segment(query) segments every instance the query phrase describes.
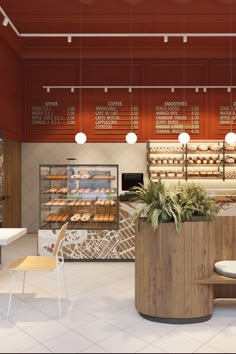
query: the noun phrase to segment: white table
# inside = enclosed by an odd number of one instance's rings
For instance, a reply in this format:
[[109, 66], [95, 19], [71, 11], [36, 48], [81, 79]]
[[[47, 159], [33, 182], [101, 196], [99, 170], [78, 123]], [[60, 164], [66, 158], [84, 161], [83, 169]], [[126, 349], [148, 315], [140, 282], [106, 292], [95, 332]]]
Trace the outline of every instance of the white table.
[[27, 233], [27, 229], [25, 228], [0, 228], [0, 265], [1, 263], [1, 246], [5, 246], [16, 240], [21, 237]]

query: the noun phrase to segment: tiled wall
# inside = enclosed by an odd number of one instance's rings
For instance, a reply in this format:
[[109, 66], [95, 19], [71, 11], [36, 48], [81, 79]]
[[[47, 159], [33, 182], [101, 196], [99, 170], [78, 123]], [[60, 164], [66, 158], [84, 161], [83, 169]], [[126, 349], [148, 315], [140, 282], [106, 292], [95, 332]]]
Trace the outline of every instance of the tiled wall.
[[[142, 143], [131, 145], [124, 143], [87, 143], [83, 145], [79, 145], [75, 143], [23, 143], [22, 146], [22, 227], [27, 227], [29, 233], [37, 233], [39, 226], [39, 164], [69, 164], [70, 162], [65, 159], [70, 158], [77, 158], [72, 163], [77, 164], [118, 164], [120, 176], [124, 172], [143, 172], [146, 177], [146, 144]], [[119, 187], [121, 190], [121, 178], [119, 178]]]

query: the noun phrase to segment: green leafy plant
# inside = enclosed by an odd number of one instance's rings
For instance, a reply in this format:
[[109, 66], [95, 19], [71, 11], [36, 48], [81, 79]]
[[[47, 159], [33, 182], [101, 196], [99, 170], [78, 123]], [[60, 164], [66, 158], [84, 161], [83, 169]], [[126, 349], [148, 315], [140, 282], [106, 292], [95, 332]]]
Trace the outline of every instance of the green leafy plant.
[[176, 190], [177, 202], [182, 210], [181, 218], [182, 222], [190, 221], [196, 216], [203, 217], [207, 220], [213, 220], [219, 211], [220, 209], [216, 202], [209, 197], [206, 190], [202, 185], [195, 183], [188, 183], [178, 186]]
[[181, 210], [181, 206], [178, 204], [177, 195], [172, 191], [160, 180], [156, 183], [149, 179], [146, 189], [143, 185], [135, 188], [132, 192], [134, 196], [133, 200], [141, 204], [140, 208], [135, 211], [131, 220], [139, 222], [140, 217], [144, 217], [149, 225], [155, 230], [157, 229], [160, 223], [165, 223], [174, 222], [177, 231], [179, 231], [181, 220], [182, 211]]

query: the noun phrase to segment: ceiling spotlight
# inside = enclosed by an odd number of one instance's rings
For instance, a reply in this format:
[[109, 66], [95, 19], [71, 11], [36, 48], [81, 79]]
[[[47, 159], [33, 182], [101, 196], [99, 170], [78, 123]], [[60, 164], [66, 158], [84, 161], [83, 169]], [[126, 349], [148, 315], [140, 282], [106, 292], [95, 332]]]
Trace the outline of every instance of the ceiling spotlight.
[[199, 92], [199, 88], [197, 86], [195, 89], [196, 94], [197, 93]]
[[188, 134], [189, 133], [184, 132], [180, 133], [178, 137], [178, 141], [182, 144], [187, 144], [190, 140], [190, 135]]
[[183, 42], [186, 43], [187, 41], [187, 35], [185, 35], [187, 34], [183, 35]]
[[84, 132], [80, 132], [75, 135], [75, 139], [76, 143], [80, 144], [84, 144], [86, 142], [87, 138], [86, 134], [82, 133]]
[[231, 144], [236, 143], [236, 134], [234, 132], [230, 132], [226, 134], [225, 139], [226, 143]]
[[132, 91], [132, 88], [130, 86], [129, 88], [129, 93], [133, 92]]
[[72, 41], [72, 36], [70, 34], [67, 38], [68, 43], [71, 43]]
[[203, 89], [204, 94], [205, 93], [207, 92], [207, 88], [205, 86]]
[[71, 87], [71, 93], [74, 93], [75, 92], [75, 88], [73, 87]]
[[168, 41], [168, 36], [166, 35], [164, 35], [164, 42], [167, 43]]
[[131, 132], [129, 132], [126, 136], [126, 142], [129, 144], [135, 144], [137, 140], [137, 135], [135, 133]]
[[46, 90], [47, 93], [50, 93], [50, 87], [47, 87]]
[[108, 88], [106, 86], [104, 89], [105, 94], [106, 93], [108, 92]]
[[6, 16], [5, 16], [3, 21], [2, 24], [3, 26], [7, 26], [9, 22], [9, 18]]
[[175, 92], [175, 88], [173, 86], [171, 89], [172, 94], [173, 93]]
[[228, 87], [227, 90], [228, 93], [232, 92], [231, 91], [231, 87]]

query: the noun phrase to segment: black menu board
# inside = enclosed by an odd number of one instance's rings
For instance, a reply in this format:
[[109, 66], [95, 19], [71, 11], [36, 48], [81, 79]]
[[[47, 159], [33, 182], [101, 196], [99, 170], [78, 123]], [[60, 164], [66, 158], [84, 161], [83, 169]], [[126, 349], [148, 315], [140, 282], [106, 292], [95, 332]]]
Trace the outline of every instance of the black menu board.
[[199, 105], [194, 104], [190, 104], [187, 100], [180, 100], [172, 101], [166, 100], [157, 104], [155, 108], [155, 133], [160, 135], [167, 134], [178, 134], [183, 131], [193, 134], [199, 134], [200, 125], [199, 121], [200, 117], [200, 110]]
[[218, 109], [219, 109], [219, 113], [218, 111], [219, 117], [219, 133], [220, 135], [224, 135], [232, 129], [233, 130], [236, 123], [236, 101], [232, 101], [232, 104], [221, 104]]
[[139, 107], [136, 105], [130, 105], [123, 102], [122, 100], [118, 101], [109, 100], [104, 103], [95, 105], [95, 134], [104, 134], [104, 130], [109, 131], [110, 130], [109, 134], [119, 134], [128, 129], [131, 129], [135, 131], [139, 129]]
[[36, 129], [41, 128], [47, 128], [58, 126], [69, 126], [71, 127], [75, 125], [75, 105], [64, 105], [56, 101], [46, 101], [41, 103], [37, 102], [32, 106], [32, 127]]

